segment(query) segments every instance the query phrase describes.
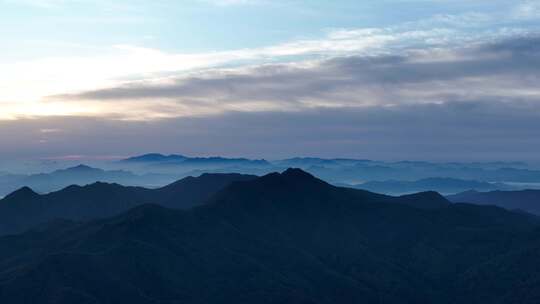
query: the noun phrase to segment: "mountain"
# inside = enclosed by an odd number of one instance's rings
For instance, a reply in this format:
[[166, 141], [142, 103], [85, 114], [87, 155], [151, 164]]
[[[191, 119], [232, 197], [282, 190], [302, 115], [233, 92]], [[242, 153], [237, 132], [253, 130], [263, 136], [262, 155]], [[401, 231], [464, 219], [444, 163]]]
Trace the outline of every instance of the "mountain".
[[454, 202], [464, 202], [483, 205], [494, 205], [511, 210], [520, 210], [534, 214], [540, 215], [540, 190], [524, 190], [520, 191], [498, 191], [486, 192], [468, 191], [454, 195], [447, 196], [448, 199]]
[[157, 153], [149, 153], [151, 154], [146, 154], [138, 156], [131, 157], [123, 160], [120, 162], [131, 163], [141, 163], [162, 162], [171, 162], [182, 161], [188, 158], [184, 156], [172, 154], [173, 155], [164, 155]]
[[112, 216], [126, 211], [131, 208], [144, 204], [153, 203], [172, 208], [186, 209], [202, 203], [213, 194], [233, 182], [252, 179], [256, 176], [234, 174], [204, 174], [199, 177], [188, 177], [167, 186], [156, 189], [149, 189], [138, 187], [127, 187], [116, 184], [111, 184], [99, 182], [84, 186], [72, 185], [62, 190], [43, 195], [39, 195], [29, 188], [25, 187], [7, 196], [0, 201], [0, 234], [14, 233], [23, 231], [36, 225], [52, 220], [60, 218], [72, 220], [89, 220]]
[[124, 163], [140, 163], [168, 165], [196, 166], [221, 165], [268, 165], [269, 163], [264, 160], [253, 160], [245, 158], [235, 158], [213, 157], [189, 157], [181, 155], [165, 155], [154, 153], [124, 159], [119, 162]]
[[[292, 167], [300, 168], [334, 184], [343, 184], [354, 185], [374, 181], [389, 181], [429, 182], [433, 178], [447, 178], [456, 180], [439, 181], [442, 185], [441, 189], [444, 194], [456, 193], [472, 189], [477, 189], [482, 191], [499, 190], [516, 190], [540, 187], [540, 171], [529, 165], [517, 162], [453, 163], [442, 163], [415, 161], [408, 161], [388, 162], [363, 159], [302, 157], [273, 160], [239, 158], [211, 157], [191, 157], [180, 155], [166, 155], [154, 153], [132, 157], [115, 163], [111, 166], [136, 172], [145, 172], [169, 174], [180, 174], [184, 176], [198, 172], [218, 173], [228, 172], [262, 175]], [[398, 192], [386, 191], [383, 186], [380, 192], [391, 194], [399, 194], [433, 190], [440, 190], [420, 185], [396, 185], [395, 188], [414, 188], [409, 191]], [[505, 183], [512, 184], [513, 189], [500, 184], [496, 187], [486, 188], [488, 184]], [[473, 188], [465, 188], [470, 181], [477, 181], [486, 185], [475, 184]], [[368, 185], [370, 190], [378, 192], [381, 185]], [[458, 180], [463, 180], [464, 186], [457, 185]], [[452, 187], [451, 183], [457, 184]]]
[[400, 181], [396, 180], [380, 181], [373, 181], [352, 186], [355, 188], [363, 189], [380, 193], [393, 194], [399, 194], [412, 193], [424, 191], [434, 191], [445, 194], [452, 194], [472, 190], [482, 191], [499, 190], [510, 190], [511, 186], [499, 183], [490, 183], [471, 180], [466, 180], [450, 178], [428, 178], [415, 181]]
[[131, 172], [123, 170], [105, 170], [82, 165], [54, 171], [50, 173], [44, 173], [28, 175], [9, 175], [0, 177], [0, 196], [5, 195], [23, 186], [27, 186], [41, 193], [49, 192], [59, 190], [70, 185], [85, 185], [100, 181], [103, 182], [117, 183], [141, 186], [151, 186], [167, 184], [176, 179], [170, 175], [156, 174], [135, 175]]
[[212, 157], [197, 157], [193, 158], [189, 158], [182, 162], [183, 165], [252, 165], [263, 166], [270, 164], [265, 160], [254, 160], [243, 158], [234, 158]]
[[[19, 235], [0, 238], [0, 298], [7, 303], [63, 303], [322, 303], [514, 303], [516, 298], [525, 304], [534, 303], [539, 292], [538, 285], [526, 285], [516, 289], [502, 288], [493, 292], [484, 286], [504, 284], [504, 278], [490, 276], [492, 272], [512, 272], [534, 283], [534, 274], [530, 268], [492, 270], [483, 272], [477, 270], [491, 261], [502, 259], [513, 250], [536, 244], [535, 233], [539, 224], [535, 219], [497, 207], [462, 204], [446, 204], [437, 208], [417, 207], [413, 200], [441, 200], [433, 192], [400, 199], [368, 192], [332, 186], [300, 170], [288, 170], [249, 180], [233, 182], [211, 197], [204, 205], [188, 210], [173, 210], [154, 205], [144, 205], [112, 218], [84, 223], [58, 221]], [[538, 259], [529, 259], [533, 265], [538, 265]], [[481, 277], [483, 285], [475, 285]], [[469, 297], [463, 300], [465, 290]]]
[[360, 164], [370, 164], [375, 162], [368, 160], [346, 159], [329, 159], [309, 157], [296, 157], [294, 158], [274, 161], [273, 163], [279, 166], [291, 167], [308, 168], [314, 166], [336, 167]]

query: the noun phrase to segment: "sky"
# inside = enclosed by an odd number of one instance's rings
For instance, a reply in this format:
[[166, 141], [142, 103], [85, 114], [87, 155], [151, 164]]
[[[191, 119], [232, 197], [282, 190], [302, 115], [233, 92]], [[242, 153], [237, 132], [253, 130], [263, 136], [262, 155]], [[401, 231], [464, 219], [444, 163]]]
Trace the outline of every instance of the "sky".
[[151, 1], [57, 0], [0, 0], [0, 159], [74, 158], [111, 158], [150, 152], [235, 156], [272, 159], [294, 156], [351, 157], [386, 160], [485, 161], [501, 160], [540, 161], [540, 8], [540, 0], [338, 0], [334, 1], [266, 0], [155, 0]]

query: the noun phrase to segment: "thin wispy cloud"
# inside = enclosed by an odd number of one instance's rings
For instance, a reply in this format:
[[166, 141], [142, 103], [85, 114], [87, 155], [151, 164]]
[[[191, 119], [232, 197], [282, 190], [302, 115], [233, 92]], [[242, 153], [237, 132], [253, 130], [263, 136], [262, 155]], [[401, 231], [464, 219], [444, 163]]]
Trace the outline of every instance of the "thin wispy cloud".
[[[191, 77], [169, 78], [164, 83], [150, 83], [140, 82], [114, 88], [91, 91], [73, 95], [56, 96], [51, 98], [118, 104], [123, 102], [155, 109], [152, 114], [160, 108], [164, 109], [162, 116], [175, 116], [174, 109], [179, 110], [178, 116], [222, 113], [231, 110], [259, 111], [264, 110], [298, 111], [305, 108], [326, 107], [383, 106], [397, 106], [407, 104], [418, 104], [490, 100], [499, 101], [540, 100], [540, 91], [536, 85], [540, 69], [540, 38], [526, 36], [464, 48], [437, 49], [418, 51], [413, 50], [401, 55], [355, 56], [314, 61], [302, 65], [294, 64], [278, 64], [247, 68], [216, 70]], [[161, 104], [156, 105], [156, 101], [170, 104], [170, 107], [163, 108]]]
[[123, 83], [128, 79], [147, 80], [153, 78], [159, 78], [169, 73], [179, 73], [194, 72], [198, 70], [227, 65], [253, 64], [253, 62], [266, 63], [278, 61], [288, 61], [300, 58], [305, 59], [310, 56], [321, 57], [368, 53], [376, 54], [385, 51], [383, 47], [405, 42], [412, 43], [431, 37], [439, 37], [442, 33], [438, 31], [429, 32], [397, 33], [386, 30], [367, 29], [363, 30], [342, 30], [331, 32], [323, 39], [301, 40], [263, 48], [203, 53], [189, 53], [179, 54], [164, 52], [159, 50], [125, 45], [115, 45], [108, 53], [101, 56], [83, 57], [53, 58], [18, 63], [0, 64], [0, 79], [6, 88], [0, 93], [0, 102], [14, 100], [37, 101], [43, 96], [59, 94], [68, 90], [73, 92]]

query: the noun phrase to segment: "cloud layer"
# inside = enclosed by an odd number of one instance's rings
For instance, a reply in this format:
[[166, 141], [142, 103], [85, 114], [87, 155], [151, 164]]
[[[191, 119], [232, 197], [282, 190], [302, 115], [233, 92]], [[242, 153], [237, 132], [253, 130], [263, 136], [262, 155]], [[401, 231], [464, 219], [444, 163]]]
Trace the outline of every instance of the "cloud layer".
[[[11, 138], [13, 148], [24, 146], [29, 150], [50, 154], [129, 154], [154, 150], [195, 154], [217, 154], [275, 158], [297, 155], [339, 156], [396, 159], [467, 160], [538, 160], [540, 120], [540, 92], [537, 85], [540, 77], [540, 40], [536, 35], [516, 38], [458, 48], [438, 48], [420, 51], [410, 50], [400, 55], [352, 56], [312, 61], [301, 64], [274, 64], [250, 68], [213, 70], [195, 77], [169, 77], [165, 83], [136, 82], [129, 85], [54, 97], [75, 102], [101, 103], [119, 106], [113, 117], [81, 118], [44, 118], [13, 123], [26, 132], [21, 137]], [[140, 116], [122, 112], [122, 106], [131, 109], [141, 107]], [[9, 138], [9, 128], [2, 127], [1, 138]], [[34, 132], [38, 126], [56, 132]], [[152, 119], [142, 119], [150, 112], [156, 113]], [[21, 143], [19, 138], [33, 139]]]
[[0, 137], [2, 141], [2, 155], [9, 158], [41, 157], [52, 157], [64, 155], [128, 155], [153, 151], [161, 151], [167, 153], [180, 152], [193, 155], [218, 155], [275, 158], [297, 156], [349, 157], [396, 160], [433, 160], [438, 161], [459, 160], [466, 161], [515, 160], [538, 161], [540, 118], [539, 106], [534, 103], [513, 103], [485, 101], [472, 102], [468, 101], [443, 104], [420, 104], [391, 107], [312, 109], [299, 112], [228, 112], [222, 115], [163, 119], [144, 122], [111, 120], [102, 118], [74, 117], [53, 117], [11, 122], [0, 122]]
[[57, 96], [52, 99], [96, 102], [115, 104], [129, 103], [133, 108], [147, 107], [148, 112], [161, 117], [219, 114], [229, 111], [259, 112], [264, 111], [300, 111], [313, 108], [368, 107], [392, 107], [413, 104], [435, 104], [472, 101], [515, 102], [535, 102], [540, 100], [540, 90], [537, 85], [540, 74], [540, 38], [536, 36], [526, 36], [461, 48], [434, 48], [427, 50], [408, 50], [401, 55], [351, 56], [291, 64], [277, 64], [226, 70], [214, 70], [195, 77], [171, 77], [160, 83], [138, 82], [123, 86], [85, 92], [72, 95]]
[[[479, 12], [454, 15], [440, 13], [421, 20], [387, 27], [372, 28], [328, 29], [323, 36], [304, 38], [269, 46], [194, 53], [186, 53], [123, 45], [118, 45], [95, 56], [42, 59], [30, 62], [0, 64], [0, 104], [2, 108], [0, 115], [0, 155], [12, 157], [75, 155], [125, 155], [153, 151], [208, 155], [215, 154], [274, 158], [301, 155], [395, 159], [466, 160], [538, 160], [540, 120], [540, 38], [534, 22], [538, 15], [537, 1], [520, 1], [508, 14]], [[245, 5], [251, 8], [254, 1], [210, 1], [234, 9]]]

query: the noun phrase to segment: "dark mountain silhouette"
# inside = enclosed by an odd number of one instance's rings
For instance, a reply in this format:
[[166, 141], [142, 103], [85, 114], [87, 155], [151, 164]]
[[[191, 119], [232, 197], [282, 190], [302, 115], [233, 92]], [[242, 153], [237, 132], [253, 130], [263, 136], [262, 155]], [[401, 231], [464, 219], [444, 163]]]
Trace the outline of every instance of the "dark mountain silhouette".
[[[252, 180], [234, 182], [214, 195], [204, 205], [187, 211], [168, 209], [155, 205], [140, 206], [116, 217], [83, 224], [59, 221], [19, 235], [0, 238], [0, 298], [7, 303], [65, 303], [379, 303], [515, 303], [514, 299], [521, 299], [520, 303], [532, 304], [539, 290], [536, 286], [493, 292], [483, 287], [500, 279], [487, 272], [476, 271], [478, 266], [502, 258], [513, 250], [536, 242], [534, 235], [538, 223], [532, 218], [496, 207], [455, 204], [427, 208], [411, 207], [413, 200], [429, 201], [442, 199], [433, 192], [400, 198], [394, 198], [365, 191], [334, 187], [300, 170], [288, 170], [281, 174], [276, 173]], [[529, 272], [519, 275], [529, 279], [530, 269], [511, 270]], [[484, 279], [483, 285], [476, 285], [476, 278]], [[464, 302], [462, 292], [470, 295]], [[22, 194], [32, 195], [26, 188]]]
[[493, 205], [512, 210], [520, 210], [534, 214], [540, 215], [540, 190], [524, 190], [520, 191], [499, 191], [485, 192], [469, 191], [446, 197], [453, 202], [464, 202], [485, 205]]
[[40, 195], [35, 192], [29, 187], [26, 187], [26, 186], [16, 191], [15, 191], [4, 198], [3, 200], [18, 203], [22, 203], [26, 201], [32, 200], [40, 198]]
[[174, 155], [176, 154], [169, 155], [165, 155], [157, 153], [151, 153], [149, 154], [148, 154], [132, 157], [122, 160], [122, 162], [132, 162], [137, 163], [137, 162], [141, 163], [150, 162], [169, 162], [182, 161], [186, 159], [187, 159], [187, 157], [182, 155]]
[[7, 194], [23, 186], [28, 186], [38, 192], [43, 193], [59, 190], [70, 185], [85, 185], [100, 181], [103, 182], [117, 183], [141, 186], [165, 185], [176, 179], [169, 175], [157, 174], [153, 174], [137, 175], [131, 172], [123, 170], [105, 170], [91, 167], [84, 165], [79, 165], [71, 168], [54, 171], [50, 173], [44, 173], [28, 175], [11, 175], [0, 178], [0, 196]]
[[[282, 204], [296, 205], [303, 201], [317, 202], [322, 200], [326, 202], [334, 202], [346, 199], [352, 201], [367, 201], [374, 203], [398, 204], [423, 209], [432, 209], [445, 208], [449, 206], [450, 202], [437, 193], [429, 192], [397, 197], [388, 196], [367, 191], [338, 187], [333, 186], [323, 181], [300, 169], [288, 169], [282, 173], [272, 173], [252, 181], [240, 182], [233, 183], [226, 189], [227, 191], [219, 192], [212, 198], [211, 202], [220, 200], [251, 203], [255, 200], [274, 200]], [[250, 195], [249, 200], [242, 197], [234, 197], [237, 193], [242, 196]]]
[[89, 220], [107, 217], [115, 215], [142, 204], [153, 203], [172, 208], [189, 208], [202, 203], [212, 195], [234, 181], [249, 180], [256, 176], [233, 174], [204, 174], [199, 177], [188, 177], [167, 186], [156, 189], [149, 189], [138, 187], [127, 187], [116, 184], [111, 184], [99, 182], [84, 186], [70, 186], [62, 190], [43, 195], [39, 195], [29, 188], [25, 187], [7, 196], [0, 201], [0, 234], [20, 232], [31, 227], [44, 222], [59, 218], [74, 220]]
[[450, 178], [428, 178], [415, 181], [400, 181], [396, 180], [380, 181], [373, 181], [353, 186], [356, 188], [363, 189], [380, 193], [395, 194], [414, 193], [424, 191], [434, 191], [446, 194], [453, 194], [470, 190], [484, 191], [499, 190], [512, 190], [511, 186], [499, 183], [490, 183], [471, 180], [466, 180]]

